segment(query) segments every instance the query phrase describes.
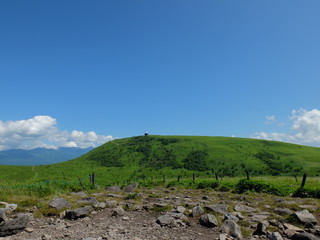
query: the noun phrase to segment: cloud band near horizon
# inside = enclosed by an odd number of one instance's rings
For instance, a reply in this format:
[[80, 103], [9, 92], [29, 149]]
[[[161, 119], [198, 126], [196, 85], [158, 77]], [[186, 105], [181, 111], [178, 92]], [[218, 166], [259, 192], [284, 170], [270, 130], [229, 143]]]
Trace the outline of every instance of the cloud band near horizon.
[[0, 150], [15, 149], [31, 149], [39, 147], [51, 148], [66, 147], [78, 147], [83, 148], [92, 147], [96, 147], [108, 141], [116, 139], [110, 135], [97, 135], [94, 131], [84, 132], [76, 130], [69, 132], [61, 130], [57, 127], [57, 120], [49, 116], [39, 115], [26, 120], [8, 121], [6, 122], [0, 121]]
[[[72, 132], [60, 130], [57, 125], [57, 120], [49, 116], [39, 115], [26, 120], [8, 121], [6, 122], [0, 121], [0, 151], [10, 149], [31, 149], [39, 147], [51, 148], [66, 147], [78, 147], [83, 148], [92, 147], [96, 147], [116, 138], [110, 135], [98, 135], [93, 131], [85, 132], [77, 130], [70, 131]], [[320, 110], [314, 109], [309, 111], [305, 109], [301, 109], [297, 110], [293, 110], [289, 119], [291, 122], [291, 132], [289, 133], [274, 132], [270, 133], [261, 131], [250, 136], [251, 138], [281, 141], [314, 146], [320, 146]], [[266, 117], [266, 124], [272, 124], [274, 123], [280, 126], [275, 116], [271, 115]]]
[[[253, 138], [270, 140], [290, 142], [293, 143], [308, 145], [316, 146], [320, 147], [320, 110], [314, 109], [309, 111], [305, 109], [301, 109], [297, 110], [293, 110], [289, 119], [291, 122], [291, 133], [283, 133], [275, 132], [271, 133], [263, 132], [257, 132], [252, 136]], [[269, 116], [267, 116], [267, 120], [271, 120]], [[275, 118], [273, 115], [273, 122], [275, 122]]]

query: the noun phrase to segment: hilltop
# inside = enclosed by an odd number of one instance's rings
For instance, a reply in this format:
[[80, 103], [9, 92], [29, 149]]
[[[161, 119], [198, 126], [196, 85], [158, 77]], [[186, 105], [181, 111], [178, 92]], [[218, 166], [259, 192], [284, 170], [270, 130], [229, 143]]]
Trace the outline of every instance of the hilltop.
[[141, 168], [162, 169], [168, 167], [174, 169], [184, 169], [196, 171], [207, 171], [209, 170], [220, 173], [226, 176], [237, 176], [243, 174], [244, 171], [249, 171], [257, 175], [269, 175], [292, 174], [298, 173], [302, 171], [312, 172], [314, 174], [320, 173], [320, 148], [310, 147], [287, 143], [263, 140], [239, 138], [219, 137], [172, 136], [140, 136], [136, 137], [121, 139], [107, 143], [95, 149], [78, 159], [77, 161], [89, 161], [100, 166], [109, 167], [115, 167], [140, 166]]

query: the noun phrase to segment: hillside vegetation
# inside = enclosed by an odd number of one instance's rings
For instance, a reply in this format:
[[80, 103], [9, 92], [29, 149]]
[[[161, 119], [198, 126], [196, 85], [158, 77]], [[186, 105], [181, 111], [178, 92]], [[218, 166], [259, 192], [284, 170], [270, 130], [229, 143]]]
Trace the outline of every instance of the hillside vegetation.
[[89, 174], [94, 172], [99, 180], [104, 184], [147, 179], [161, 179], [164, 175], [168, 178], [185, 177], [193, 173], [197, 176], [212, 177], [216, 175], [220, 177], [230, 177], [243, 176], [249, 171], [250, 176], [265, 175], [286, 175], [290, 176], [305, 173], [316, 176], [320, 174], [320, 148], [311, 147], [285, 143], [272, 141], [239, 138], [217, 137], [173, 136], [140, 136], [115, 140], [94, 149], [81, 157], [65, 162], [51, 165], [30, 167], [0, 166], [0, 182], [40, 181], [46, 179], [66, 180], [75, 179], [79, 176], [87, 179]]
[[175, 169], [186, 169], [196, 171], [205, 171], [209, 170], [220, 173], [225, 176], [233, 176], [242, 175], [246, 170], [256, 175], [268, 175], [295, 174], [304, 171], [314, 174], [320, 173], [320, 149], [317, 148], [272, 141], [250, 139], [219, 137], [200, 137], [168, 136], [140, 136], [136, 137], [113, 141], [95, 149], [77, 160], [91, 161], [101, 166], [110, 167], [140, 166], [144, 168], [162, 169], [168, 167]]

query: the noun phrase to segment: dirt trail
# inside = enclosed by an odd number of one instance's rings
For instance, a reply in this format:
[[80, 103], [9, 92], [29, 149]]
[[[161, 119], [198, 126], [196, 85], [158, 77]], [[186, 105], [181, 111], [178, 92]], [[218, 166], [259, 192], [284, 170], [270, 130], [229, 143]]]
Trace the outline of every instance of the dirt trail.
[[[86, 217], [75, 220], [69, 220], [60, 216], [35, 218], [29, 223], [23, 232], [11, 236], [0, 238], [0, 240], [23, 240], [27, 239], [34, 240], [100, 240], [104, 239], [111, 240], [167, 240], [171, 239], [182, 240], [202, 240], [219, 239], [224, 222], [225, 211], [240, 218], [239, 223], [244, 239], [268, 239], [271, 232], [279, 232], [286, 239], [290, 239], [290, 235], [295, 231], [285, 229], [284, 225], [288, 220], [291, 213], [305, 209], [309, 209], [316, 218], [320, 219], [320, 201], [316, 199], [282, 198], [264, 194], [253, 194], [243, 195], [205, 190], [153, 189], [139, 189], [138, 198], [128, 199], [128, 193], [120, 192], [114, 193], [107, 191], [95, 194], [81, 193], [74, 193], [65, 197], [73, 201], [71, 210], [80, 207], [76, 202], [92, 199], [106, 204], [107, 208], [97, 209], [92, 212]], [[165, 215], [181, 206], [185, 206], [184, 214], [180, 213], [186, 218], [183, 224], [162, 226], [157, 223], [158, 217]], [[218, 227], [203, 227], [199, 221], [200, 216], [192, 216], [191, 214], [198, 205], [206, 209], [211, 209], [211, 213], [218, 218]], [[253, 232], [257, 229], [258, 222], [268, 222], [267, 232], [259, 236], [253, 236]], [[313, 229], [302, 229], [309, 234], [320, 235], [320, 225], [315, 225]], [[113, 216], [114, 209], [124, 207], [128, 210], [117, 216]]]

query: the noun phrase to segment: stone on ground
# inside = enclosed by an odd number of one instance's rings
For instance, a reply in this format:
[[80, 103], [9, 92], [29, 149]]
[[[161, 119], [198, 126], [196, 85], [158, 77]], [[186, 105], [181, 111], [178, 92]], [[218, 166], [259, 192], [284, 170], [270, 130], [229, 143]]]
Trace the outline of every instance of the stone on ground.
[[166, 215], [159, 216], [157, 220], [156, 221], [159, 225], [164, 226], [170, 226], [174, 220], [175, 219], [171, 216], [166, 214]]
[[279, 232], [272, 232], [270, 235], [269, 240], [283, 240], [283, 239]]
[[311, 234], [304, 232], [300, 233], [296, 233], [293, 235], [292, 235], [290, 239], [293, 240], [319, 240], [320, 238], [317, 237]]
[[70, 208], [71, 206], [71, 205], [68, 201], [63, 198], [56, 198], [52, 200], [49, 204], [49, 206], [58, 210], [60, 210], [64, 208]]
[[316, 219], [309, 211], [305, 209], [306, 210], [298, 211], [292, 214], [293, 218], [294, 217], [300, 222], [304, 224], [307, 223], [317, 224], [317, 220]]
[[132, 184], [127, 186], [124, 190], [124, 192], [129, 193], [131, 193], [135, 191], [139, 184], [136, 182]]
[[201, 206], [197, 205], [199, 206], [194, 206], [196, 207], [192, 208], [192, 215], [193, 217], [197, 217], [201, 216], [204, 212], [204, 211]]
[[222, 229], [222, 233], [225, 233], [236, 239], [240, 240], [243, 239], [240, 227], [237, 224], [237, 223], [231, 220], [227, 220], [223, 222]]
[[118, 207], [113, 209], [112, 212], [111, 216], [116, 217], [120, 217], [125, 215], [125, 210], [120, 206]]
[[199, 221], [202, 226], [209, 227], [216, 227], [218, 226], [218, 222], [215, 216], [211, 214], [205, 214], [207, 215], [202, 215], [199, 220]]
[[0, 237], [11, 235], [24, 231], [24, 230], [29, 222], [30, 220], [30, 216], [27, 214], [19, 214], [14, 217], [15, 218], [7, 219], [8, 220], [1, 223], [0, 224]]
[[74, 210], [68, 210], [65, 212], [65, 216], [67, 219], [71, 219], [76, 220], [74, 219], [82, 218], [88, 216], [88, 214], [94, 209], [90, 206], [86, 206], [86, 207], [79, 208]]

